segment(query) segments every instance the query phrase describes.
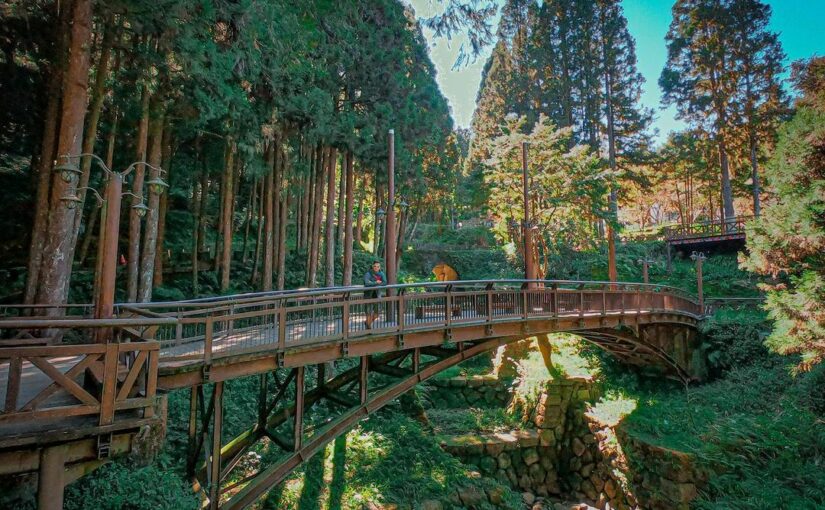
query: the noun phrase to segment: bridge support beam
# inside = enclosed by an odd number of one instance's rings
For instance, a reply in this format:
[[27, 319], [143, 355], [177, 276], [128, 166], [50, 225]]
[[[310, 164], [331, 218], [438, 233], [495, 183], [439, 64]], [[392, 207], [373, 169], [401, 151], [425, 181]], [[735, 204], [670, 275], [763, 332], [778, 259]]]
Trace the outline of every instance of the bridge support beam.
[[219, 382], [215, 384], [213, 392], [214, 400], [213, 429], [211, 453], [210, 468], [209, 505], [210, 510], [216, 510], [219, 508], [221, 477], [221, 446], [223, 411], [223, 396], [224, 382]]
[[37, 498], [38, 506], [38, 510], [62, 510], [63, 504], [65, 481], [65, 471], [66, 449], [63, 445], [43, 448], [41, 451], [38, 481], [38, 493]]

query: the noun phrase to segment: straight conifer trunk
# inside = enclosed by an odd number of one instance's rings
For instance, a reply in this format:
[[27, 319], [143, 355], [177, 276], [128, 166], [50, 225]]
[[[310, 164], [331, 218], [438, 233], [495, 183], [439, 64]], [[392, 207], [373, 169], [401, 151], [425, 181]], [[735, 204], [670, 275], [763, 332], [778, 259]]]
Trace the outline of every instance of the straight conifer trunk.
[[[352, 268], [353, 256], [353, 223], [354, 189], [353, 154], [350, 149], [346, 154], [346, 161], [344, 169], [344, 187], [346, 191], [345, 198], [345, 211], [342, 218], [344, 222], [343, 261], [343, 278], [342, 285], [347, 286], [352, 285], [353, 266]], [[360, 229], [360, 209], [359, 211], [359, 231]]]
[[[31, 238], [28, 262], [26, 283], [24, 293], [24, 304], [31, 304], [35, 302], [45, 243], [47, 234], [49, 211], [49, 194], [58, 133], [61, 84], [63, 76], [62, 66], [57, 64], [52, 67], [46, 92], [48, 96], [43, 128], [43, 134], [39, 159], [35, 168], [37, 175], [37, 188], [35, 200], [35, 212]], [[63, 44], [58, 44], [56, 61], [63, 61]], [[64, 26], [61, 20], [60, 27]]]
[[326, 287], [330, 287], [334, 286], [335, 268], [335, 232], [334, 228], [335, 200], [336, 195], [335, 191], [337, 159], [337, 149], [331, 147], [328, 164], [327, 177], [326, 208], [326, 225], [325, 229], [326, 257], [325, 283]]
[[[87, 101], [88, 79], [90, 61], [89, 48], [91, 42], [92, 0], [75, 0], [72, 12], [71, 35], [69, 50], [68, 65], [66, 71], [57, 151], [57, 155], [77, 155], [81, 149], [84, 117]], [[49, 223], [44, 250], [49, 256], [42, 260], [40, 283], [37, 301], [46, 304], [62, 304], [66, 302], [71, 274], [71, 255], [76, 237], [72, 231], [76, 210], [67, 208], [61, 198], [68, 195], [75, 183], [65, 183], [60, 176], [54, 176], [51, 192]], [[46, 312], [50, 315], [63, 315], [63, 310], [51, 309]]]
[[[158, 234], [160, 195], [149, 188], [147, 203], [149, 210], [146, 216], [141, 254], [138, 293], [138, 302], [151, 302], [154, 277], [155, 262]], [[151, 145], [148, 160], [150, 166], [149, 173], [149, 180], [156, 179], [161, 176], [157, 169], [161, 164], [162, 155], [164, 118], [160, 108], [160, 101], [158, 100], [153, 109], [153, 116], [150, 129]]]
[[[168, 208], [169, 191], [167, 188], [160, 197], [159, 208], [157, 242], [155, 253], [155, 259], [153, 280], [152, 284], [154, 289], [163, 285], [163, 276], [165, 256], [164, 248], [166, 229], [166, 219]], [[163, 132], [163, 141], [161, 161], [161, 167], [166, 171], [165, 180], [171, 185], [171, 177], [170, 172], [172, 152], [172, 147], [171, 134], [172, 128], [171, 124], [167, 124]]]
[[234, 143], [230, 137], [227, 141], [227, 147], [228, 151], [226, 159], [222, 185], [223, 195], [223, 201], [221, 222], [222, 238], [222, 253], [220, 259], [220, 289], [223, 293], [228, 290], [230, 282], [232, 248], [233, 220], [232, 215], [233, 211], [234, 193], [235, 149]]
[[[138, 165], [134, 168], [131, 203], [129, 210], [128, 246], [127, 255], [127, 301], [135, 302], [138, 297], [139, 264], [140, 248], [141, 219], [134, 207], [142, 202], [145, 165]], [[143, 86], [141, 108], [142, 112], [138, 131], [136, 157], [137, 161], [146, 162], [149, 125], [149, 95], [148, 88]]]
[[267, 164], [268, 172], [265, 177], [264, 198], [264, 225], [265, 233], [263, 245], [263, 268], [261, 289], [264, 291], [272, 290], [273, 272], [274, 212], [273, 196], [274, 194], [274, 171], [275, 147], [273, 142], [270, 147], [267, 153]]

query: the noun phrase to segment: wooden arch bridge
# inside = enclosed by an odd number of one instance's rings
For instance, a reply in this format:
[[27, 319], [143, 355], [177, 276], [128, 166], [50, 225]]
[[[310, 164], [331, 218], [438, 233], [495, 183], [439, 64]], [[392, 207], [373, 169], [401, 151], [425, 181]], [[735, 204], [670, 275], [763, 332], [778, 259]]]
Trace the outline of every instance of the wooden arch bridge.
[[[657, 285], [572, 281], [491, 280], [386, 286], [384, 297], [366, 298], [362, 287], [286, 291], [176, 302], [118, 305], [113, 320], [92, 319], [92, 305], [69, 305], [57, 310], [41, 307], [8, 306], [0, 323], [0, 439], [0, 479], [37, 480], [39, 509], [62, 508], [63, 487], [118, 454], [150, 455], [162, 445], [166, 424], [166, 391], [185, 388], [190, 390], [187, 470], [206, 507], [236, 509], [247, 507], [337, 436], [419, 383], [456, 364], [510, 342], [545, 333], [574, 332], [626, 362], [661, 367], [663, 376], [689, 379], [697, 324], [706, 313], [692, 297], [677, 289]], [[228, 441], [224, 438], [224, 382], [247, 375], [259, 377], [258, 417], [245, 432]], [[279, 459], [251, 473], [237, 466], [262, 441], [281, 450]], [[319, 422], [315, 407], [339, 410], [338, 418]], [[368, 330], [365, 319], [369, 311], [377, 311], [380, 317]]]

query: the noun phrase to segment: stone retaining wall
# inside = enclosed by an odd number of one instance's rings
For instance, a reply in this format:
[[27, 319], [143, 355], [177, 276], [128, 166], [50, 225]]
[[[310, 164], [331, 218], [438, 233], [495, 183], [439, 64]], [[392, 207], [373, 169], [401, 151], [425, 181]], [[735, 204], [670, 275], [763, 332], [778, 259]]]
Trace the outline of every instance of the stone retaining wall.
[[617, 427], [616, 433], [625, 453], [629, 467], [627, 472], [640, 505], [647, 510], [686, 510], [690, 508], [690, 504], [697, 496], [698, 490], [707, 483], [709, 476], [706, 471], [696, 466], [696, 462], [690, 454], [654, 445], [631, 435], [621, 427]]
[[438, 408], [494, 407], [503, 407], [509, 404], [511, 396], [508, 382], [501, 380], [494, 375], [485, 375], [483, 376], [457, 377], [446, 379], [436, 379], [429, 382], [427, 396], [433, 407]]

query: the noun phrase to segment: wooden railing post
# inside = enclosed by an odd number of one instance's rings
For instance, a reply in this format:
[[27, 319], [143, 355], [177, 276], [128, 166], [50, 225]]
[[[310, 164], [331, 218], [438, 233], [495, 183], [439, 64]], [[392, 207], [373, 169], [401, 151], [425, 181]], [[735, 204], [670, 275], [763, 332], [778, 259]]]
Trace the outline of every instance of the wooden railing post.
[[524, 283], [521, 288], [522, 304], [523, 309], [522, 312], [523, 319], [528, 319], [529, 315], [529, 297], [528, 299], [529, 291], [529, 283]]
[[451, 327], [452, 317], [452, 285], [449, 284], [445, 286], [445, 311], [444, 309], [445, 317], [445, 323], [447, 327]]
[[397, 329], [399, 332], [403, 332], [405, 328], [406, 298], [406, 294], [405, 289], [400, 289], [397, 294], [398, 312]]
[[602, 288], [602, 306], [601, 315], [604, 316], [606, 315], [607, 307], [606, 297], [606, 293], [607, 285], [603, 285]]
[[305, 384], [305, 367], [301, 366], [296, 369], [295, 386], [295, 403], [294, 426], [294, 451], [298, 451], [302, 448], [303, 432], [304, 398]]
[[4, 409], [5, 414], [16, 412], [20, 388], [22, 371], [22, 358], [17, 356], [10, 359]]
[[341, 319], [341, 330], [343, 339], [349, 339], [350, 312], [350, 293], [346, 292], [343, 296], [342, 312]]
[[118, 344], [113, 342], [106, 343], [106, 350], [104, 356], [104, 364], [101, 396], [100, 401], [100, 410], [99, 425], [103, 426], [112, 424], [114, 420], [114, 408], [117, 385], [118, 355]]
[[282, 300], [277, 311], [278, 331], [278, 341], [279, 349], [285, 349], [286, 345], [286, 328], [287, 316], [285, 303]]
[[579, 284], [579, 317], [583, 317], [584, 315], [584, 288], [583, 284]]
[[212, 360], [212, 347], [214, 330], [214, 319], [212, 315], [207, 315], [205, 325], [204, 348], [204, 364], [209, 365]]
[[552, 287], [551, 302], [551, 312], [554, 317], [558, 316], [558, 284], [553, 283]]
[[493, 290], [492, 292], [493, 285], [492, 283], [488, 283], [485, 288], [487, 297], [486, 302], [486, 313], [487, 323], [492, 322], [493, 318]]

